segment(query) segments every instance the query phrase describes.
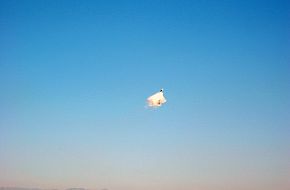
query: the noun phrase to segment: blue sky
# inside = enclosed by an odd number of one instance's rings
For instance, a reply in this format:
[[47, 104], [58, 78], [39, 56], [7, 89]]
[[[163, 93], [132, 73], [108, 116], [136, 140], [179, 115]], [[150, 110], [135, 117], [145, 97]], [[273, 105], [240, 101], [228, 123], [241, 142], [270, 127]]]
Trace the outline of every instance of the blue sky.
[[[290, 90], [289, 66], [290, 56], [290, 3], [285, 1], [81, 1], [0, 1], [0, 8], [0, 172], [0, 186], [14, 186], [56, 188], [79, 187], [119, 190], [201, 189], [206, 190], [242, 189], [285, 190], [289, 188], [289, 180]], [[167, 103], [159, 109], [144, 109], [146, 97], [164, 87]]]

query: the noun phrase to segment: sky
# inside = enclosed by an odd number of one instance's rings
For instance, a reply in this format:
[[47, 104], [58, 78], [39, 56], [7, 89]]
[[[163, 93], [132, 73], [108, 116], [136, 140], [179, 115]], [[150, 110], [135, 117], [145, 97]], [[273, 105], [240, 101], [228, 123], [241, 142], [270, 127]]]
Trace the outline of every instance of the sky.
[[[0, 186], [17, 187], [59, 188], [80, 187], [95, 189], [128, 190], [285, 190], [290, 188], [290, 54], [290, 2], [285, 0], [203, 1], [168, 0], [124, 1], [99, 0], [95, 1], [48, 1], [44, 0], [10, 1], [0, 0]], [[163, 106], [157, 109], [145, 109], [146, 98], [162, 88], [167, 101]]]

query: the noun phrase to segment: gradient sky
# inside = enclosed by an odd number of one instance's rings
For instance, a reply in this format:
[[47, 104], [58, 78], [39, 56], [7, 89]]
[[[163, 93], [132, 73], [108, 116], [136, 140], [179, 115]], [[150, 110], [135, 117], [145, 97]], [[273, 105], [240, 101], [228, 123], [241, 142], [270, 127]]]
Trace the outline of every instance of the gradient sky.
[[[290, 189], [290, 2], [277, 0], [213, 1], [162, 1], [158, 0], [138, 1], [27, 1], [1, 0], [0, 8], [0, 186], [11, 186], [53, 188], [79, 187], [115, 190], [284, 190]], [[144, 109], [146, 97], [164, 87], [167, 103], [159, 109]]]

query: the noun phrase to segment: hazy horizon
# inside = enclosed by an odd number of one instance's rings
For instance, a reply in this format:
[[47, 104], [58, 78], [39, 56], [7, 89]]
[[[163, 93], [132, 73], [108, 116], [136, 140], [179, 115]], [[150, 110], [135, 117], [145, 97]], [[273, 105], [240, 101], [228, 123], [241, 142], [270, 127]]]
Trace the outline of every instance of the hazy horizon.
[[12, 187], [14, 186], [2, 187], [0, 185], [0, 190], [110, 190], [106, 188], [96, 188], [98, 187], [92, 188], [77, 187], [73, 187], [59, 188], [49, 188], [33, 187]]

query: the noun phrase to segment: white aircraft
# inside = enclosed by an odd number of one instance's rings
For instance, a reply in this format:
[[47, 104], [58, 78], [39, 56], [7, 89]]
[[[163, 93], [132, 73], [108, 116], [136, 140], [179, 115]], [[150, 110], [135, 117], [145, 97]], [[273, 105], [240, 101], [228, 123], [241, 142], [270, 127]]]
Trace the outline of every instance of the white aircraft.
[[147, 98], [147, 100], [148, 106], [153, 107], [159, 107], [166, 102], [166, 100], [163, 94], [163, 89], [160, 90], [160, 91]]

